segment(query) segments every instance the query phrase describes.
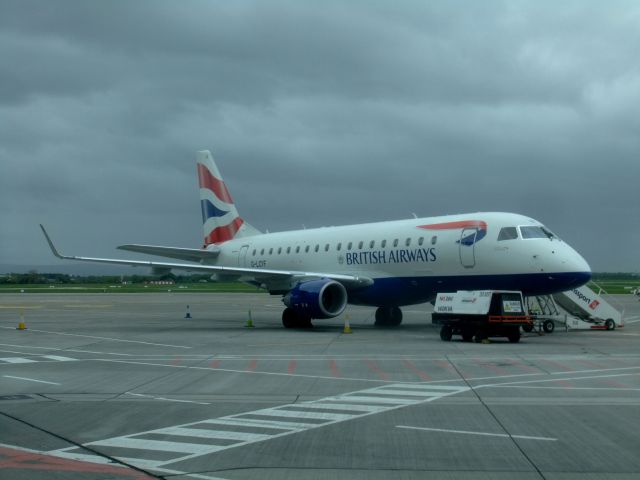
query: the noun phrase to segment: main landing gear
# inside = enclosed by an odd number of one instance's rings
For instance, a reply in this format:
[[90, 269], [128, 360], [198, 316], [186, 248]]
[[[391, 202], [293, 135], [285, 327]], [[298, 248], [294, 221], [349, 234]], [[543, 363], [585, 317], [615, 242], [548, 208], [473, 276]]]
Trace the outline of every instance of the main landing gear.
[[282, 318], [282, 323], [285, 328], [310, 328], [313, 326], [311, 322], [311, 318], [302, 316], [297, 313], [294, 309], [288, 307], [283, 311]]
[[397, 326], [401, 324], [402, 320], [402, 310], [398, 307], [378, 307], [375, 314], [375, 326]]

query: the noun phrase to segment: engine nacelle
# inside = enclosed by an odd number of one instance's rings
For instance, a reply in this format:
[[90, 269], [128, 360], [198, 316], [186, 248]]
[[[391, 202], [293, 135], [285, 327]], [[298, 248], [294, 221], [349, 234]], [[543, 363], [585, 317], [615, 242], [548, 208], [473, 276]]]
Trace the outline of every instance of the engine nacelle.
[[319, 279], [300, 283], [290, 291], [283, 297], [283, 301], [286, 306], [292, 308], [302, 317], [321, 319], [331, 318], [340, 315], [346, 307], [348, 297], [345, 287], [340, 283], [336, 281], [328, 279]]

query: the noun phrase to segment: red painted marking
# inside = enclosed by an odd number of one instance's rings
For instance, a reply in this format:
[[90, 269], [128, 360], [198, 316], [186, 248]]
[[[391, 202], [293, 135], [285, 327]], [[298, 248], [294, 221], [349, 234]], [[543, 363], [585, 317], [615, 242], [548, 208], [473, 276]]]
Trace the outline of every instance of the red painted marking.
[[[126, 477], [141, 480], [152, 479], [152, 477], [140, 472], [126, 468], [76, 460], [60, 458], [42, 453], [30, 452], [2, 447], [0, 447], [0, 470], [5, 472], [9, 469], [22, 470], [43, 470], [49, 472], [70, 472], [111, 474], [115, 477]], [[41, 478], [48, 478], [46, 475]]]
[[198, 171], [199, 187], [211, 190], [215, 194], [217, 198], [226, 203], [233, 204], [233, 201], [224, 182], [213, 175], [205, 165], [198, 163], [197, 167]]
[[335, 360], [330, 360], [329, 365], [331, 372], [333, 377], [340, 378], [341, 376]]
[[289, 374], [293, 374], [295, 372], [297, 363], [295, 359], [291, 359], [288, 365], [288, 370], [287, 370]]
[[214, 360], [208, 365], [212, 368], [218, 368], [221, 363], [221, 360]]
[[433, 230], [445, 230], [449, 229], [470, 228], [479, 228], [483, 230], [487, 230], [487, 226], [486, 222], [477, 220], [466, 220], [464, 221], [460, 221], [441, 223], [437, 224], [423, 225], [419, 225], [418, 228]]
[[549, 360], [543, 360], [543, 362], [545, 362], [550, 365], [560, 369], [562, 371], [568, 372], [572, 372], [576, 370], [575, 369], [563, 364], [561, 364], [557, 362]]
[[171, 362], [171, 364], [175, 366], [180, 365], [181, 361], [181, 358], [179, 357], [175, 357]]
[[256, 359], [252, 359], [249, 364], [246, 370], [247, 371], [255, 371], [257, 367], [257, 361]]
[[403, 362], [404, 366], [413, 372], [421, 378], [421, 379], [426, 380], [431, 380], [431, 377], [426, 373], [419, 369], [411, 362], [407, 360], [403, 360]]
[[367, 359], [365, 361], [371, 371], [375, 373], [383, 380], [387, 380], [387, 376], [385, 372], [384, 372], [376, 365], [374, 361]]
[[236, 217], [230, 224], [223, 226], [218, 227], [211, 231], [205, 238], [204, 242], [206, 246], [214, 243], [218, 244], [232, 239], [236, 234], [244, 222], [242, 218]]

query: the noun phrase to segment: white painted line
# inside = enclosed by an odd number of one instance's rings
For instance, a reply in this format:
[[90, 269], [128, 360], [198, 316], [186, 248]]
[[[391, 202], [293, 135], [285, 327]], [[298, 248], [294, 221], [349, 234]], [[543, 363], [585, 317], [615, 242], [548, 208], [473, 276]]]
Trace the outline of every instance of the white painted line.
[[[410, 389], [439, 390], [450, 391], [459, 391], [461, 387], [444, 386], [436, 385], [432, 385], [428, 383], [418, 383], [414, 384], [401, 384], [387, 385], [379, 388], [383, 389], [395, 388]], [[443, 392], [437, 392], [440, 394]]]
[[8, 357], [4, 358], [0, 358], [0, 361], [2, 361], [6, 363], [16, 364], [25, 363], [36, 363], [36, 360], [18, 357]]
[[180, 403], [188, 403], [204, 405], [210, 405], [210, 403], [193, 401], [189, 400], [175, 399], [171, 399], [164, 397], [158, 397], [144, 394], [140, 394], [129, 392], [125, 392], [125, 394], [140, 397], [148, 398], [156, 400], [164, 401], [168, 401]]
[[[93, 463], [102, 464], [124, 467], [124, 465], [114, 462], [107, 458], [94, 454], [87, 454], [64, 451], [63, 450], [59, 450], [54, 452], [47, 452], [47, 454], [58, 457], [71, 459], [80, 461], [84, 461]], [[70, 447], [73, 448], [79, 448], [77, 447]]]
[[67, 357], [52, 355], [44, 355], [43, 358], [46, 358], [51, 360], [62, 361], [74, 361], [77, 359]]
[[271, 435], [265, 434], [238, 432], [234, 431], [212, 430], [196, 428], [174, 427], [169, 427], [154, 431], [154, 433], [170, 435], [215, 439], [237, 440], [244, 441], [257, 441], [266, 439], [271, 437]]
[[[231, 417], [233, 421], [242, 423], [236, 423], [236, 425], [258, 426], [267, 427], [269, 428], [274, 427], [276, 428], [281, 427], [291, 430], [295, 430], [306, 429], [320, 425], [321, 424], [313, 423], [299, 422], [280, 420], [282, 421], [274, 420], [268, 420], [249, 418], [243, 418], [239, 416]], [[249, 412], [241, 414], [242, 415], [252, 414], [255, 412]]]
[[[28, 332], [34, 332], [51, 334], [65, 336], [70, 336], [88, 338], [121, 342], [141, 344], [151, 345], [156, 346], [161, 346], [175, 348], [191, 349], [191, 346], [184, 346], [165, 344], [156, 343], [141, 341], [130, 340], [114, 338], [110, 337], [104, 337], [87, 335], [66, 333], [60, 332], [48, 331], [36, 329], [29, 329]], [[0, 327], [6, 329], [16, 329], [13, 327]]]
[[124, 457], [118, 456], [113, 457], [126, 464], [134, 465], [140, 468], [154, 469], [158, 466], [165, 462], [157, 460], [141, 459]]
[[621, 367], [615, 368], [597, 369], [583, 370], [579, 370], [560, 372], [551, 372], [551, 375], [563, 375], [570, 374], [572, 375], [580, 373], [585, 373], [606, 372], [611, 371], [632, 370], [636, 370], [640, 369], [640, 366], [635, 366], [631, 367]]
[[204, 420], [193, 424], [214, 424], [238, 426], [270, 428], [289, 431], [300, 431], [311, 425], [306, 423], [298, 427], [290, 422], [278, 422], [272, 421], [270, 422], [259, 420], [235, 418], [223, 418]]
[[6, 375], [2, 375], [4, 376], [2, 377], [15, 379], [28, 381], [40, 383], [55, 385], [61, 385], [60, 383], [45, 381], [30, 378], [14, 376]]
[[[346, 420], [354, 417], [354, 415], [323, 412], [315, 412], [311, 411], [307, 412], [301, 411], [283, 410], [279, 408], [273, 408], [271, 409], [265, 409], [251, 412], [252, 415], [261, 415], [279, 417], [284, 417], [295, 418], [303, 420], [308, 419], [337, 420]], [[297, 405], [301, 408], [304, 404]]]
[[[220, 368], [178, 365], [159, 363], [144, 362], [133, 360], [99, 359], [87, 359], [90, 360], [115, 363], [120, 363], [138, 365], [156, 366], [160, 367], [182, 369], [205, 370], [213, 373], [218, 372], [225, 372], [245, 374], [293, 377], [305, 378], [322, 379], [337, 381], [356, 381], [380, 384], [381, 383], [390, 383], [390, 381], [385, 381], [378, 379], [372, 379], [345, 377], [340, 377], [316, 375], [294, 374], [279, 372], [269, 372], [253, 370], [226, 369]], [[458, 382], [462, 380], [459, 379], [449, 380]]]
[[481, 388], [496, 387], [514, 385], [519, 385], [535, 383], [542, 383], [549, 382], [581, 380], [589, 379], [602, 378], [609, 378], [625, 376], [633, 376], [640, 375], [640, 371], [636, 373], [630, 373], [610, 375], [601, 375], [587, 376], [577, 377], [557, 378], [541, 380], [526, 381], [516, 382], [507, 382], [503, 383], [491, 384], [480, 385], [472, 388], [476, 389]]
[[640, 391], [640, 388], [613, 387], [565, 387], [543, 386], [535, 386], [513, 385], [495, 385], [491, 388], [510, 388], [533, 389], [546, 389], [569, 390], [593, 390], [616, 391]]
[[[376, 405], [363, 405], [357, 404], [335, 403], [327, 403], [324, 401], [321, 403], [309, 403], [303, 404], [304, 408], [312, 408], [334, 410], [343, 410], [367, 412], [376, 412], [386, 410], [387, 408], [386, 406]], [[293, 404], [289, 407], [298, 407], [300, 404]]]
[[444, 429], [423, 427], [405, 426], [401, 425], [397, 425], [396, 428], [410, 429], [414, 430], [431, 431], [446, 433], [451, 433], [472, 435], [487, 436], [497, 437], [504, 438], [513, 438], [529, 440], [550, 441], [555, 441], [559, 440], [555, 438], [543, 437], [529, 436], [517, 435], [513, 435], [494, 433], [480, 432]]
[[441, 391], [434, 392], [434, 391], [403, 390], [397, 390], [390, 388], [381, 388], [374, 390], [370, 391], [371, 394], [380, 395], [410, 396], [426, 397], [430, 397], [441, 396], [443, 392]]
[[378, 403], [380, 404], [403, 405], [409, 405], [418, 403], [422, 400], [418, 399], [411, 399], [389, 398], [369, 396], [364, 396], [362, 394], [356, 395], [348, 395], [337, 397], [330, 397], [325, 400], [335, 400], [346, 403], [351, 402], [374, 404]]
[[88, 443], [87, 445], [106, 447], [113, 447], [146, 450], [180, 453], [195, 453], [204, 454], [214, 452], [225, 448], [219, 446], [177, 442], [171, 442], [137, 438], [125, 437], [117, 437], [115, 438], [107, 439]]

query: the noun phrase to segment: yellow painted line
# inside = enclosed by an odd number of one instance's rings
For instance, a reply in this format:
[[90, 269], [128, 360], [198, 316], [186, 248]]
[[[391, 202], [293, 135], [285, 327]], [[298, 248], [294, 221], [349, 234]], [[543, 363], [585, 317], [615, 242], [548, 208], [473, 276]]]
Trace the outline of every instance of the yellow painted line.
[[74, 308], [106, 308], [114, 306], [111, 304], [66, 304], [68, 305], [63, 305], [63, 307]]
[[34, 305], [30, 306], [16, 305], [0, 305], [0, 309], [40, 309], [44, 307], [43, 305]]

